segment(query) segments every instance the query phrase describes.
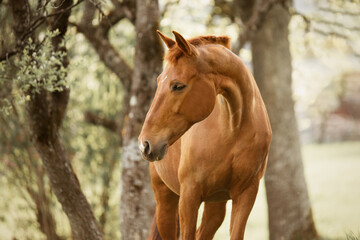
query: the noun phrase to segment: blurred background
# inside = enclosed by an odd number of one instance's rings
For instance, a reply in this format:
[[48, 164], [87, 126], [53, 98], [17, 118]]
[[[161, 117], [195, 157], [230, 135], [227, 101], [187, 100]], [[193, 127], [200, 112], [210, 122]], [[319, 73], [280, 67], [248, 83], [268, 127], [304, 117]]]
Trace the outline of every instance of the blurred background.
[[[88, 212], [95, 220], [104, 239], [138, 239], [124, 229], [143, 229], [146, 234], [154, 212], [154, 201], [143, 191], [151, 187], [148, 181], [147, 163], [135, 160], [141, 158], [133, 146], [154, 92], [156, 75], [161, 73], [163, 45], [156, 36], [156, 28], [171, 38], [174, 29], [188, 39], [200, 35], [226, 35], [232, 38], [232, 49], [254, 73], [268, 109], [274, 133], [269, 160], [269, 168], [247, 225], [245, 239], [261, 240], [266, 239], [360, 239], [360, 2], [356, 0], [233, 1], [229, 0], [158, 0], [145, 1], [115, 0], [63, 1], [0, 0], [0, 209], [0, 239], [92, 239], [78, 237], [75, 231], [77, 227], [66, 200], [70, 196], [89, 203], [80, 212]], [[214, 239], [229, 239], [230, 214], [231, 204], [229, 200], [227, 215]], [[66, 174], [57, 176], [62, 165], [72, 168]], [[71, 195], [71, 185], [81, 196]], [[57, 184], [65, 178], [70, 180], [62, 185]], [[135, 95], [138, 101], [132, 104], [130, 100]], [[61, 43], [56, 43], [58, 35], [63, 39]], [[285, 169], [295, 169], [284, 174]], [[142, 226], [135, 226], [137, 219]]]

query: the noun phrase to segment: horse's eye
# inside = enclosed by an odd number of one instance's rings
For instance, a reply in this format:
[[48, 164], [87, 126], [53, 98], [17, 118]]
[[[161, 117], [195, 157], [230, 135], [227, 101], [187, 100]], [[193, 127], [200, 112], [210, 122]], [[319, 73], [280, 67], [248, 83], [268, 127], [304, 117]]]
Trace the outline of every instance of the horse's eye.
[[174, 83], [171, 88], [173, 92], [174, 91], [181, 91], [187, 86], [185, 84], [179, 83]]

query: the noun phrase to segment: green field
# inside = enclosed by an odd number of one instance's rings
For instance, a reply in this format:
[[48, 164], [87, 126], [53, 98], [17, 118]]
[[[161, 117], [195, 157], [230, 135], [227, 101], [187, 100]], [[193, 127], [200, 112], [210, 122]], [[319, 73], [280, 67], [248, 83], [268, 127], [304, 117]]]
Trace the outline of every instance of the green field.
[[[316, 226], [320, 235], [326, 239], [347, 239], [346, 236], [353, 234], [359, 237], [360, 229], [360, 142], [349, 142], [347, 143], [340, 143], [317, 145], [305, 145], [303, 148], [303, 153], [305, 173], [310, 195]], [[267, 211], [264, 184], [262, 183], [255, 205], [248, 222], [245, 235], [245, 239], [256, 240], [261, 240], [268, 239], [267, 220]], [[218, 231], [214, 239], [219, 240], [229, 239], [229, 227], [230, 217], [229, 210], [232, 206], [229, 202], [226, 218], [222, 226]]]

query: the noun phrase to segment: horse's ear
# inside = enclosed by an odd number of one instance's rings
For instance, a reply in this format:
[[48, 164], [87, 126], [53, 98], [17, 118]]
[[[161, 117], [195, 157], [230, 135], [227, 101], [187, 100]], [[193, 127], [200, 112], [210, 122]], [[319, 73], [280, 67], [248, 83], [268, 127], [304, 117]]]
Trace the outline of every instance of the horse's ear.
[[182, 37], [184, 36], [181, 36], [178, 32], [174, 31], [172, 31], [175, 36], [176, 42], [179, 48], [186, 54], [190, 56], [191, 54], [192, 56], [192, 52], [191, 47], [189, 42]]
[[176, 42], [172, 39], [168, 37], [163, 34], [158, 30], [157, 31], [157, 32], [166, 45], [169, 49], [174, 46]]

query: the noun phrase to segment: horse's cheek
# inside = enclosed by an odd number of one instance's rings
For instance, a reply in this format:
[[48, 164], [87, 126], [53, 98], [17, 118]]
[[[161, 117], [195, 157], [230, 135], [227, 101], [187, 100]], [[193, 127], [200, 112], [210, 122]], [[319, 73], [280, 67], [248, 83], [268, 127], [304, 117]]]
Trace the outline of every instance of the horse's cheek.
[[201, 121], [207, 117], [212, 111], [215, 103], [215, 90], [208, 85], [202, 85], [201, 89], [195, 89], [199, 87], [196, 87], [192, 89], [192, 93], [186, 98], [184, 103], [183, 106], [187, 116], [190, 121], [194, 123], [197, 122]]

